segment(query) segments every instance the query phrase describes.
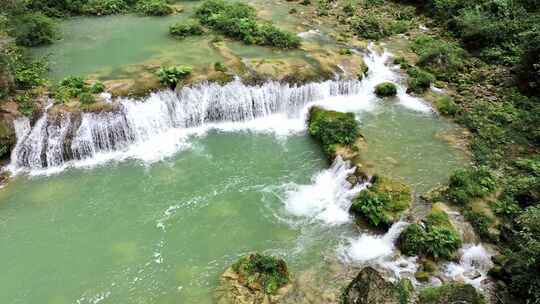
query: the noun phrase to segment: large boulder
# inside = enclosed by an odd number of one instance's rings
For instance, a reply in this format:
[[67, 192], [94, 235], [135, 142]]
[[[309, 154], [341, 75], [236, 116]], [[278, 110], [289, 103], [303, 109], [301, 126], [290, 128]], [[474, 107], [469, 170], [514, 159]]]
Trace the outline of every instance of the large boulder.
[[400, 291], [397, 286], [385, 280], [379, 272], [370, 267], [365, 267], [358, 275], [346, 288], [342, 296], [342, 304], [401, 304], [400, 299]]

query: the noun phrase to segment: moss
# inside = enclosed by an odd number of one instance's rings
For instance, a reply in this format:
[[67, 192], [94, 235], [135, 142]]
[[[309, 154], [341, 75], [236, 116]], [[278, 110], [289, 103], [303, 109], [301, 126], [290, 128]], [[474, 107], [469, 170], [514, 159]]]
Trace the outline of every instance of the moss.
[[308, 127], [310, 135], [320, 141], [323, 147], [325, 154], [332, 160], [335, 156], [335, 152], [338, 145], [345, 145], [347, 146], [353, 144], [359, 135], [359, 129], [358, 124], [353, 113], [345, 113], [327, 110], [317, 107], [311, 107], [309, 116]]
[[349, 211], [358, 219], [365, 219], [371, 226], [382, 228], [387, 228], [393, 223], [398, 220], [403, 212], [410, 207], [412, 201], [411, 190], [407, 185], [381, 176], [375, 175], [372, 179], [372, 185], [367, 189], [363, 191], [354, 199]]
[[250, 288], [260, 290], [267, 294], [273, 294], [280, 288], [286, 285], [290, 282], [290, 276], [286, 264], [283, 260], [271, 256], [267, 256], [256, 253], [242, 258], [235, 263], [232, 267], [234, 271], [238, 274], [245, 284]]
[[415, 274], [415, 278], [420, 282], [428, 282], [430, 276], [428, 272], [422, 271], [417, 271]]
[[458, 233], [451, 223], [447, 215], [444, 211], [433, 208], [424, 221], [424, 225], [416, 224], [412, 224], [402, 231], [398, 240], [398, 246], [402, 253], [406, 255], [412, 256], [416, 255], [430, 257], [436, 259], [451, 259], [462, 243]]
[[439, 287], [431, 287], [421, 290], [419, 296], [419, 304], [436, 304], [459, 303], [480, 304], [484, 304], [485, 301], [481, 294], [472, 286], [468, 284], [456, 283], [448, 283], [450, 284], [445, 284]]
[[390, 82], [385, 82], [378, 84], [375, 88], [375, 94], [380, 97], [386, 97], [395, 96], [397, 93], [397, 88], [395, 84]]

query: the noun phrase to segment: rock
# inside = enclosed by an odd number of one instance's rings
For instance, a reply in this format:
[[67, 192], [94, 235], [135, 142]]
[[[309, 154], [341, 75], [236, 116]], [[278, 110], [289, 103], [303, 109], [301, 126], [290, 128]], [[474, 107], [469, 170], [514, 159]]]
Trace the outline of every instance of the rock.
[[424, 283], [429, 281], [430, 276], [428, 272], [424, 271], [419, 271], [415, 273], [415, 278], [420, 282], [424, 282]]
[[6, 160], [10, 155], [11, 150], [15, 146], [16, 142], [16, 137], [13, 122], [15, 118], [12, 114], [2, 113], [0, 116], [0, 160]]
[[346, 288], [342, 296], [342, 304], [400, 304], [400, 293], [397, 287], [383, 278], [381, 274], [371, 267], [365, 267], [358, 275]]
[[451, 283], [442, 285], [439, 287], [431, 287], [421, 290], [419, 297], [419, 304], [443, 304], [456, 303], [479, 304], [484, 304], [485, 302], [483, 297], [472, 285], [459, 283]]

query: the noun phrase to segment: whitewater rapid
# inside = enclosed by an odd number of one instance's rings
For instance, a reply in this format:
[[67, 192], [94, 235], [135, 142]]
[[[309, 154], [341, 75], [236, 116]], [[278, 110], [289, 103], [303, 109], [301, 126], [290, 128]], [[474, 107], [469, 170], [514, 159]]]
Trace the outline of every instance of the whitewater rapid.
[[[369, 51], [362, 56], [370, 71], [363, 80], [332, 80], [310, 83], [299, 86], [270, 81], [258, 86], [247, 86], [238, 79], [227, 84], [204, 83], [184, 88], [178, 92], [167, 90], [156, 92], [141, 100], [120, 98], [110, 102], [117, 105], [115, 111], [96, 113], [82, 113], [79, 117], [73, 114], [65, 113], [51, 117], [46, 111], [32, 126], [27, 118], [21, 117], [15, 121], [17, 144], [13, 151], [8, 169], [14, 173], [46, 174], [59, 172], [68, 167], [89, 167], [115, 160], [136, 159], [149, 163], [162, 160], [190, 147], [189, 138], [205, 134], [208, 130], [265, 132], [283, 136], [305, 131], [308, 109], [314, 105], [340, 111], [362, 112], [375, 109], [379, 100], [373, 92], [376, 85], [384, 81], [401, 82], [401, 76], [394, 67], [387, 65], [390, 53]], [[413, 111], [430, 112], [430, 107], [420, 99], [406, 94], [404, 87], [398, 86], [397, 102]]]

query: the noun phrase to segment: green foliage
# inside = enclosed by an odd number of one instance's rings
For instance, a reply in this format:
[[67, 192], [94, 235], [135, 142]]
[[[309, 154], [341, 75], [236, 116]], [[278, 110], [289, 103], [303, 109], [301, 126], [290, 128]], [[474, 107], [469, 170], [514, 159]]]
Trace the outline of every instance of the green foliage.
[[444, 211], [432, 210], [424, 222], [424, 227], [418, 224], [410, 224], [400, 235], [398, 241], [398, 246], [403, 254], [412, 256], [417, 255], [432, 257], [436, 259], [448, 259], [452, 258], [461, 245], [461, 240], [459, 235], [450, 222], [447, 215]]
[[104, 15], [110, 15], [119, 14], [127, 12], [129, 8], [126, 2], [122, 0], [89, 0], [84, 6], [83, 10], [86, 14], [97, 15], [99, 16]]
[[23, 92], [25, 93], [16, 96], [15, 101], [17, 102], [18, 106], [18, 111], [22, 114], [26, 116], [31, 117], [36, 109], [36, 106], [33, 100], [36, 97], [32, 95], [32, 94], [28, 92]]
[[88, 92], [84, 92], [80, 94], [79, 99], [80, 97], [80, 101], [83, 105], [87, 105], [90, 104], [95, 103], [95, 99], [93, 95], [90, 93]]
[[214, 64], [214, 68], [216, 71], [223, 72], [227, 72], [228, 69], [227, 68], [222, 62], [215, 62]]
[[447, 116], [454, 117], [457, 113], [459, 110], [459, 108], [450, 96], [443, 96], [439, 98], [438, 98], [436, 102], [435, 103], [437, 109], [442, 115]]
[[385, 82], [378, 84], [375, 88], [375, 94], [379, 97], [384, 97], [395, 96], [397, 93], [397, 87], [394, 83], [390, 82]]
[[290, 282], [290, 278], [286, 264], [283, 260], [271, 256], [267, 256], [256, 253], [242, 258], [232, 266], [233, 270], [246, 280], [248, 287], [260, 288], [267, 294], [274, 294], [277, 290]]
[[172, 89], [174, 89], [180, 80], [185, 78], [190, 75], [193, 69], [191, 66], [182, 65], [178, 66], [166, 67], [161, 67], [156, 73], [161, 84], [169, 86]]
[[438, 79], [448, 81], [455, 80], [459, 71], [463, 70], [464, 66], [464, 59], [466, 55], [463, 49], [456, 44], [445, 40], [426, 35], [419, 35], [414, 41], [411, 46], [413, 51], [419, 55], [418, 65], [429, 72], [435, 75]]
[[411, 205], [411, 192], [409, 187], [399, 182], [393, 181], [387, 178], [375, 175], [372, 179], [370, 188], [360, 192], [358, 196], [354, 199], [349, 211], [358, 218], [366, 219], [368, 223], [375, 227], [387, 228], [398, 219], [402, 212], [406, 210]]
[[312, 107], [310, 110], [308, 128], [310, 135], [320, 141], [326, 154], [329, 158], [333, 157], [334, 150], [336, 145], [351, 145], [356, 140], [359, 135], [359, 129], [358, 124], [353, 113], [343, 113], [334, 111], [330, 111], [317, 107]]
[[169, 6], [166, 0], [139, 0], [135, 7], [135, 11], [140, 14], [150, 16], [162, 16], [169, 15], [173, 13], [173, 7]]
[[200, 24], [200, 23], [195, 20], [187, 20], [189, 21], [175, 23], [175, 24], [169, 27], [169, 33], [174, 37], [182, 39], [189, 36], [201, 35], [205, 32]]
[[432, 82], [435, 81], [435, 77], [430, 73], [420, 68], [416, 67], [409, 67], [407, 70], [407, 74], [409, 75], [408, 84], [408, 91], [413, 92], [419, 94], [423, 93], [430, 88]]
[[10, 27], [10, 35], [14, 37], [17, 44], [19, 45], [31, 47], [49, 44], [56, 40], [58, 36], [55, 22], [50, 18], [40, 13], [27, 13], [22, 15], [13, 17], [12, 25]]
[[105, 86], [102, 82], [98, 81], [96, 81], [90, 88], [90, 92], [93, 94], [97, 94], [101, 93], [105, 91]]
[[196, 15], [202, 23], [223, 34], [232, 38], [241, 40], [248, 44], [264, 45], [284, 49], [290, 49], [299, 47], [300, 43], [300, 38], [293, 34], [279, 29], [270, 23], [262, 23], [258, 22], [254, 8], [246, 4], [238, 2], [229, 3], [222, 0], [205, 0], [196, 11]]
[[485, 303], [483, 296], [472, 286], [468, 284], [458, 283], [447, 283], [437, 287], [429, 287], [422, 289], [419, 294], [419, 304], [437, 304], [458, 303], [481, 304]]
[[378, 15], [374, 14], [370, 14], [370, 15], [354, 18], [351, 24], [352, 29], [358, 36], [363, 38], [377, 40], [385, 37], [390, 35], [390, 32], [386, 25], [387, 23]]
[[455, 171], [450, 178], [450, 182], [446, 194], [450, 201], [461, 205], [465, 205], [469, 203], [474, 199], [478, 198], [482, 198], [489, 194], [494, 192], [496, 188], [496, 181], [491, 172], [487, 169], [482, 167], [483, 168], [473, 168], [465, 170], [463, 169]]

